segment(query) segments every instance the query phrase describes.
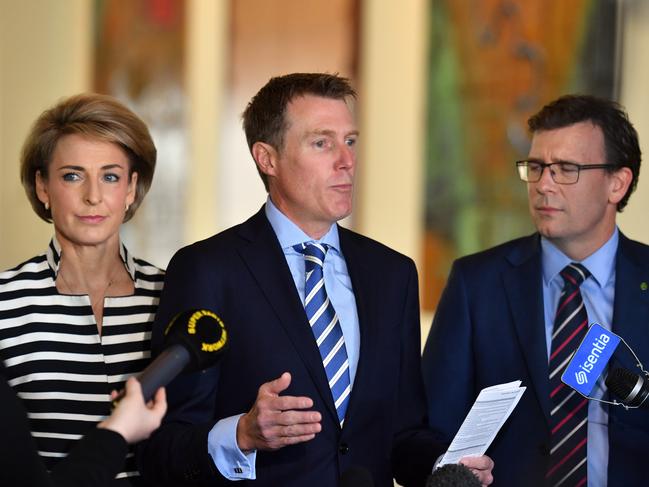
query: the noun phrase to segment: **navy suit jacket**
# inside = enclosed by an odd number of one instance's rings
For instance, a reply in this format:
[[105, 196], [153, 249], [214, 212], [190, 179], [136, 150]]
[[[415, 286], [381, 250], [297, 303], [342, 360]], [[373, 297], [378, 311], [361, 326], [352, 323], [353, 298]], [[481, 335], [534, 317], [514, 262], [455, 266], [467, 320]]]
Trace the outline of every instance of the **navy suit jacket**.
[[[423, 374], [427, 392], [444, 400], [429, 403], [429, 415], [432, 427], [448, 440], [452, 438], [481, 388], [520, 379], [527, 388], [520, 402], [487, 452], [495, 461], [494, 486], [527, 486], [542, 485], [548, 462], [550, 440], [548, 363], [544, 320], [540, 237], [536, 234], [455, 261], [437, 310], [423, 355]], [[624, 338], [645, 365], [649, 364], [649, 292], [640, 284], [649, 282], [649, 247], [630, 240], [621, 234], [616, 259], [616, 280], [612, 330]], [[649, 411], [627, 411], [620, 407], [609, 407], [609, 443], [608, 486], [640, 486], [649, 483], [645, 462], [649, 444]], [[637, 370], [629, 355], [616, 353], [617, 363], [631, 370]]]
[[168, 387], [169, 411], [162, 426], [139, 451], [142, 474], [156, 485], [215, 485], [226, 482], [214, 466], [207, 450], [207, 434], [218, 419], [247, 412], [255, 401], [259, 386], [289, 371], [293, 380], [284, 394], [313, 398], [314, 408], [322, 413], [322, 431], [311, 441], [268, 452], [257, 452], [256, 482], [241, 481], [236, 485], [335, 487], [341, 474], [354, 465], [370, 470], [376, 487], [391, 487], [394, 474], [404, 485], [423, 485], [436, 457], [444, 451], [427, 425], [425, 396], [421, 374], [417, 271], [412, 260], [356, 233], [340, 228], [340, 244], [350, 275], [358, 309], [361, 342], [358, 366], [343, 430], [339, 425], [319, 352], [281, 247], [262, 209], [247, 222], [178, 251], [169, 266], [154, 328], [153, 347], [159, 350], [163, 328], [177, 312], [192, 308], [210, 308], [222, 318], [229, 333], [230, 348], [218, 365], [199, 373], [181, 375]]

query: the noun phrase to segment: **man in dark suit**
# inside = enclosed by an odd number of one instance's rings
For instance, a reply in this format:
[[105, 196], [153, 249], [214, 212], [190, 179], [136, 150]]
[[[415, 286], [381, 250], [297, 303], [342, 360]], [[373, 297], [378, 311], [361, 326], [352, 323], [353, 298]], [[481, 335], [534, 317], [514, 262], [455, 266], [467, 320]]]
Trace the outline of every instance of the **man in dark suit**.
[[[142, 473], [157, 485], [214, 485], [237, 479], [248, 485], [280, 487], [332, 487], [350, 467], [369, 470], [376, 487], [391, 487], [393, 477], [406, 486], [423, 486], [436, 458], [444, 451], [426, 424], [426, 407], [420, 368], [418, 288], [415, 264], [408, 258], [376, 242], [338, 226], [336, 222], [351, 213], [358, 133], [347, 102], [356, 95], [345, 79], [327, 74], [294, 74], [271, 79], [250, 102], [244, 114], [244, 126], [250, 150], [270, 196], [263, 208], [246, 222], [179, 251], [170, 263], [154, 329], [154, 349], [158, 348], [165, 325], [176, 313], [189, 308], [210, 308], [222, 317], [229, 331], [229, 352], [216, 367], [196, 374], [182, 376], [168, 387], [169, 411], [164, 424], [141, 452]], [[486, 485], [491, 482], [492, 460], [482, 457], [464, 460]]]
[[[571, 355], [585, 333], [589, 322], [597, 322], [624, 337], [645, 364], [649, 359], [649, 247], [627, 239], [616, 227], [616, 213], [624, 208], [637, 183], [641, 158], [636, 132], [617, 103], [588, 96], [565, 96], [547, 105], [527, 122], [534, 137], [527, 160], [516, 162], [521, 179], [527, 183], [529, 208], [537, 233], [455, 261], [425, 345], [423, 361], [424, 383], [431, 399], [442, 391], [448, 400], [428, 403], [431, 426], [447, 440], [453, 435], [481, 388], [520, 379], [527, 388], [521, 401], [487, 452], [495, 460], [495, 486], [563, 485], [614, 486], [647, 485], [647, 476], [642, 455], [649, 447], [649, 421], [645, 411], [627, 411], [583, 398], [559, 381]], [[607, 394], [601, 378], [593, 394], [599, 399]], [[623, 366], [635, 369], [630, 356]], [[623, 353], [616, 360], [627, 360]]]

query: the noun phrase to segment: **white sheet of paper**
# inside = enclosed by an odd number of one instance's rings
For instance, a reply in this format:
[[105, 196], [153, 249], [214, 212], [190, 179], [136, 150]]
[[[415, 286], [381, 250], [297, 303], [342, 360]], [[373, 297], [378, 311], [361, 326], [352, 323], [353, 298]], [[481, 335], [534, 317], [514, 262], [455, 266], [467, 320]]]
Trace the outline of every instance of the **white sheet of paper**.
[[442, 458], [437, 467], [451, 463], [456, 463], [465, 456], [483, 456], [499, 430], [515, 408], [526, 388], [520, 386], [521, 380], [508, 383], [496, 385], [483, 389], [479, 394], [447, 451]]

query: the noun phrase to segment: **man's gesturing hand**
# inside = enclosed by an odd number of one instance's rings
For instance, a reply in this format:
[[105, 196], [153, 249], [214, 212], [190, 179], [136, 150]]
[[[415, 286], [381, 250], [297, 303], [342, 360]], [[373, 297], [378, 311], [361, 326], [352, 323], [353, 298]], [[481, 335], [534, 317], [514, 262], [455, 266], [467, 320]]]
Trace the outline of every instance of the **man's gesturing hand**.
[[257, 399], [251, 410], [240, 418], [237, 428], [237, 444], [242, 451], [261, 450], [275, 450], [285, 446], [311, 440], [321, 429], [321, 414], [316, 411], [301, 411], [313, 407], [313, 400], [307, 397], [283, 396], [278, 395], [290, 385], [291, 377], [289, 373], [285, 371], [279, 378], [261, 385], [258, 391]]

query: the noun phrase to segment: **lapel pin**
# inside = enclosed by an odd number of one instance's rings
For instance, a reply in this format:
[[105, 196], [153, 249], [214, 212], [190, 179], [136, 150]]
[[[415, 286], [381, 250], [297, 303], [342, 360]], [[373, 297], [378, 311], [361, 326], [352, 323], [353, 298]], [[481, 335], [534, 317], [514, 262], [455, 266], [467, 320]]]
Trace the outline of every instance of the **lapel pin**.
[[643, 281], [640, 285], [640, 289], [643, 291], [647, 291], [648, 288], [649, 290], [649, 284], [647, 282]]

